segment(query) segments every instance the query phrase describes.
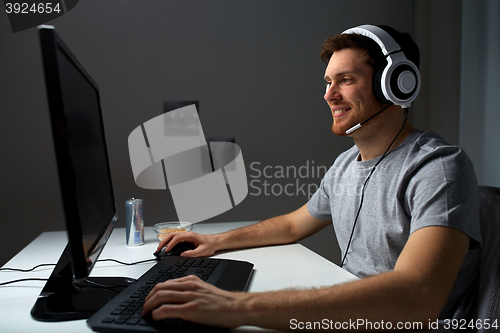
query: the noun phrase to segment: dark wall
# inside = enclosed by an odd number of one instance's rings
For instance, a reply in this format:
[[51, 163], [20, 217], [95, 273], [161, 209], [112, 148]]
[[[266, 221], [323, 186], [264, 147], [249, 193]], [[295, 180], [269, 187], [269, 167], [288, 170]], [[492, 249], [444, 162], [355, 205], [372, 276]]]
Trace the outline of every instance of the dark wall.
[[[320, 44], [326, 38], [347, 28], [365, 23], [390, 25], [412, 33], [414, 18], [413, 1], [251, 0], [114, 1], [84, 0], [68, 13], [51, 23], [100, 87], [114, 188], [120, 221], [118, 227], [124, 227], [124, 201], [132, 196], [145, 199], [145, 224], [177, 219], [173, 204], [168, 191], [142, 190], [135, 185], [128, 156], [127, 137], [135, 127], [162, 113], [163, 100], [199, 100], [200, 116], [205, 135], [234, 137], [242, 150], [250, 181], [256, 179], [248, 197], [236, 208], [216, 217], [210, 221], [257, 220], [291, 211], [307, 201], [308, 195], [297, 188], [295, 195], [277, 194], [281, 186], [298, 181], [304, 190], [320, 181], [319, 175], [312, 176], [312, 166], [329, 166], [338, 154], [352, 145], [352, 140], [335, 137], [330, 131], [331, 114], [323, 99], [325, 66], [319, 59]], [[0, 259], [2, 265], [43, 231], [64, 230], [62, 209], [51, 137], [37, 28], [12, 34], [6, 14], [0, 12], [0, 78], [1, 198], [2, 249]], [[298, 178], [256, 177], [265, 166], [305, 168], [310, 174]], [[331, 229], [305, 243], [312, 247], [322, 239], [318, 252], [328, 257], [335, 258], [335, 242]], [[275, 185], [275, 193], [264, 194], [264, 181]]]

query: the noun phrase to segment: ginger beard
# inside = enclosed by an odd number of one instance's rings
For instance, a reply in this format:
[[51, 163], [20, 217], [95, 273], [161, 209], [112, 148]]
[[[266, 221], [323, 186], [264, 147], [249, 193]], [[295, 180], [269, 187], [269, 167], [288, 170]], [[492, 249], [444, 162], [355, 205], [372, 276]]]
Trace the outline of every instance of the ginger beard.
[[[333, 121], [331, 129], [334, 134], [340, 136], [351, 136], [346, 134], [346, 131], [360, 123], [365, 121], [382, 109], [385, 105], [379, 102], [372, 93], [373, 97], [371, 101], [366, 100], [362, 102], [357, 101], [351, 104], [343, 103], [340, 107], [334, 104], [328, 103], [331, 109]], [[368, 125], [371, 121], [367, 123]]]

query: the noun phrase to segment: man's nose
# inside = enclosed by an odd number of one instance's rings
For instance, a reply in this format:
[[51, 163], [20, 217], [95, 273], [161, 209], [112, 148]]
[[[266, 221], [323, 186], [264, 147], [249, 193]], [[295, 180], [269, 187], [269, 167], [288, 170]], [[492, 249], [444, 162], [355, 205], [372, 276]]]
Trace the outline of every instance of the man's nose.
[[325, 101], [338, 100], [342, 97], [341, 96], [335, 84], [328, 84], [326, 88], [326, 91], [324, 97]]

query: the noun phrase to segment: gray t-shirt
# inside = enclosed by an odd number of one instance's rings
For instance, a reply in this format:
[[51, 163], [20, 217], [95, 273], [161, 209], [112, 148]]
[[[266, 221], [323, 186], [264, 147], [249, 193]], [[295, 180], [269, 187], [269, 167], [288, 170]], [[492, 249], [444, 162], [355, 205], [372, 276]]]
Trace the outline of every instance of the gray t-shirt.
[[[457, 229], [467, 234], [470, 238], [470, 250], [458, 276], [447, 303], [441, 314], [441, 319], [463, 317], [468, 310], [469, 297], [472, 291], [479, 261], [481, 239], [479, 223], [479, 197], [477, 183], [472, 164], [466, 155], [460, 148], [450, 145], [435, 133], [415, 130], [403, 143], [389, 153], [377, 167], [367, 184], [361, 209], [343, 268], [361, 278], [393, 270], [396, 262], [411, 233], [421, 228], [429, 226], [445, 226]], [[366, 161], [358, 161], [359, 150], [354, 146], [338, 157], [323, 179], [317, 191], [308, 202], [308, 209], [312, 216], [324, 220], [332, 220], [334, 228], [343, 257], [346, 250], [360, 202], [363, 185], [368, 175], [380, 157]]]

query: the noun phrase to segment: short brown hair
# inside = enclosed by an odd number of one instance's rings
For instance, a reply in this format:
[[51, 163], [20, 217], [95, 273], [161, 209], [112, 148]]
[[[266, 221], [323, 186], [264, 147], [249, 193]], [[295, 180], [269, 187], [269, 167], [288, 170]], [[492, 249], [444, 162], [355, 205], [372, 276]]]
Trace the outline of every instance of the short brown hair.
[[[368, 37], [357, 34], [342, 34], [330, 37], [323, 42], [321, 48], [321, 58], [327, 65], [334, 51], [339, 51], [346, 48], [356, 48], [366, 50], [366, 57], [365, 62], [375, 70], [386, 65], [387, 61], [384, 56], [379, 45], [375, 41]], [[380, 28], [381, 28], [391, 35], [400, 46], [407, 59], [413, 62], [418, 68], [420, 63], [420, 55], [418, 47], [409, 34], [400, 32], [388, 26], [381, 25]]]

